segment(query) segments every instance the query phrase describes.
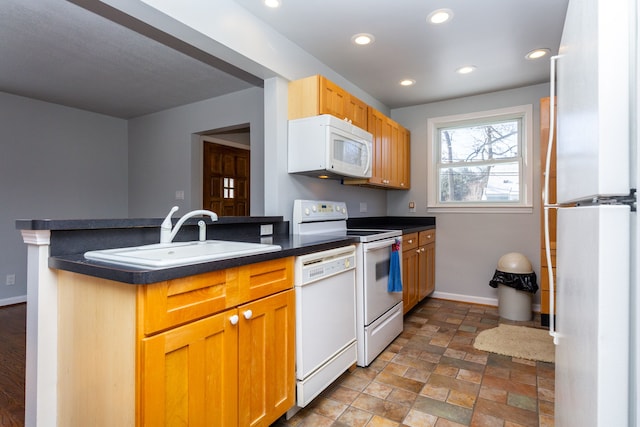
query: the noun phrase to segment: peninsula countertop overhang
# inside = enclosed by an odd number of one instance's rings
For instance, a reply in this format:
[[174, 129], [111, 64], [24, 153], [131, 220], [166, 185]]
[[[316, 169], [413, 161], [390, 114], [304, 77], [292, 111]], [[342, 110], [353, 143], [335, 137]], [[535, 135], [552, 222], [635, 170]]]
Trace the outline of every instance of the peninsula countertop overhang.
[[[289, 234], [289, 222], [278, 216], [256, 217], [220, 217], [217, 222], [211, 223], [207, 218], [207, 239], [276, 244], [282, 247], [279, 251], [155, 270], [125, 267], [108, 263], [88, 260], [83, 256], [86, 251], [153, 244], [159, 241], [161, 218], [105, 219], [61, 219], [27, 219], [15, 221], [18, 230], [49, 231], [50, 235], [48, 266], [53, 269], [63, 270], [135, 285], [153, 283], [280, 258], [317, 252], [357, 243], [357, 238], [341, 235], [326, 235], [302, 236]], [[423, 229], [435, 228], [435, 217], [372, 217], [349, 219], [349, 228], [381, 228], [400, 229], [405, 233]], [[197, 217], [186, 221], [175, 241], [192, 241], [198, 239]], [[261, 236], [263, 225], [270, 225], [272, 234]]]
[[[146, 219], [41, 220], [16, 220], [16, 227], [20, 230], [45, 230], [50, 232], [50, 256], [48, 260], [48, 266], [53, 269], [63, 270], [135, 285], [153, 283], [285, 257], [302, 255], [356, 243], [356, 238], [340, 235], [305, 236], [289, 235], [289, 224], [280, 217], [224, 217], [213, 223], [207, 221], [207, 237], [223, 240], [276, 244], [282, 247], [279, 251], [161, 269], [150, 269], [125, 267], [114, 264], [89, 260], [84, 257], [85, 251], [152, 244], [158, 242], [161, 219], [156, 218]], [[185, 223], [182, 229], [176, 237], [176, 241], [198, 240], [197, 218], [193, 218]], [[271, 225], [273, 234], [261, 236], [261, 225]]]

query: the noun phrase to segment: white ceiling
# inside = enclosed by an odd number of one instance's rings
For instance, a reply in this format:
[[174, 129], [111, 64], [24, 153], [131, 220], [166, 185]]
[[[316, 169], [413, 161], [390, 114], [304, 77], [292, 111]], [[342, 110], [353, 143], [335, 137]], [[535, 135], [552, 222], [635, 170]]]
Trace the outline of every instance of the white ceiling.
[[[536, 61], [525, 60], [525, 54], [536, 48], [548, 48], [555, 55], [559, 46], [568, 0], [325, 0], [319, 1], [283, 0], [280, 9], [265, 8], [262, 0], [234, 0], [347, 79], [389, 107], [394, 108], [530, 85], [549, 81], [549, 57]], [[454, 15], [451, 21], [439, 26], [427, 24], [426, 19], [430, 12], [442, 8], [450, 9]], [[371, 45], [360, 48], [349, 41], [355, 33], [372, 33], [376, 41]], [[457, 75], [454, 70], [469, 64], [476, 65], [477, 71], [469, 75]], [[417, 83], [412, 87], [400, 87], [398, 83], [403, 78], [415, 79]]]
[[[528, 61], [523, 57], [531, 49], [545, 47], [557, 52], [568, 0], [396, 0], [388, 2], [367, 0], [327, 0], [319, 1], [285, 0], [281, 9], [273, 10], [264, 7], [261, 0], [234, 0], [350, 81], [389, 107], [394, 108], [539, 83], [548, 81], [548, 60]], [[202, 52], [185, 54], [173, 49], [177, 42], [138, 23], [134, 31], [65, 0], [1, 0], [0, 17], [0, 91], [16, 94], [123, 118], [130, 118], [260, 85], [259, 79]], [[428, 25], [425, 19], [430, 11], [445, 6], [454, 12], [454, 20], [439, 27]], [[372, 33], [376, 38], [375, 44], [362, 48], [350, 44], [351, 35], [360, 32]], [[479, 67], [474, 74], [458, 76], [454, 70], [467, 63]], [[399, 87], [398, 80], [410, 77], [418, 82], [413, 88]]]

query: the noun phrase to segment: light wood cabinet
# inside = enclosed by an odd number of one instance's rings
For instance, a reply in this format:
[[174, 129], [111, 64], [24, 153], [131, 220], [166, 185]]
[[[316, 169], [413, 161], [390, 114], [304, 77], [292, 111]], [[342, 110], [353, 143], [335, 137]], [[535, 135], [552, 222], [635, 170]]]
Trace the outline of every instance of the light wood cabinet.
[[403, 314], [405, 314], [415, 306], [418, 302], [418, 293], [420, 253], [418, 247], [418, 233], [411, 233], [403, 236], [402, 271], [403, 297]]
[[324, 77], [319, 75], [316, 75], [290, 82], [288, 87], [289, 119], [301, 118], [324, 114], [330, 114], [341, 119], [347, 119], [353, 124], [363, 129], [367, 129], [367, 104]]
[[435, 290], [435, 228], [417, 233], [411, 233], [403, 235], [403, 263], [402, 267], [403, 283], [403, 311], [405, 314]]
[[[550, 320], [550, 316], [555, 314], [550, 312], [550, 298], [551, 294], [549, 278], [549, 268], [546, 257], [546, 246], [544, 232], [544, 210], [541, 208], [541, 235], [540, 239], [541, 255], [540, 287], [541, 293], [541, 324], [544, 326], [549, 326]], [[544, 192], [545, 171], [550, 129], [550, 97], [540, 99], [540, 132], [541, 182], [541, 188]], [[556, 159], [555, 140], [556, 136], [554, 132], [553, 138], [554, 142], [551, 153], [549, 177], [549, 204], [556, 204]], [[555, 268], [557, 209], [549, 209], [549, 236], [551, 255], [553, 267], [552, 273], [555, 280]], [[540, 204], [543, 205], [543, 199]]]
[[410, 149], [410, 132], [397, 123], [374, 108], [369, 107], [368, 130], [373, 136], [372, 151], [373, 149], [372, 176], [368, 179], [343, 179], [344, 184], [354, 184], [393, 189], [410, 189], [410, 161], [409, 157]]
[[410, 189], [410, 132], [399, 124], [379, 111], [363, 102], [324, 77], [316, 75], [290, 82], [288, 87], [289, 119], [303, 118], [323, 114], [330, 114], [342, 119], [348, 119], [355, 125], [373, 134], [373, 140], [372, 177], [368, 179], [344, 179], [343, 184], [358, 185], [390, 189]]
[[213, 425], [268, 426], [295, 404], [295, 299], [293, 287], [293, 258], [284, 258], [147, 285], [131, 285], [62, 271], [58, 272], [60, 305], [60, 348], [66, 349], [59, 356], [59, 375], [66, 380], [60, 390], [59, 411], [61, 425], [209, 426]]

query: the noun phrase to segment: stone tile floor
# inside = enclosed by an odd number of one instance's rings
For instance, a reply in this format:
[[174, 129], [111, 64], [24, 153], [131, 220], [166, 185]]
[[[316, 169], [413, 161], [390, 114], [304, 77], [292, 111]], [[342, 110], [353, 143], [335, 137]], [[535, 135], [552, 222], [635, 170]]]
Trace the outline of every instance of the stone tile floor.
[[499, 318], [497, 307], [485, 306], [427, 298], [405, 316], [404, 331], [368, 368], [357, 367], [344, 374], [309, 405], [289, 419], [281, 418], [271, 427], [292, 427], [321, 426], [341, 427], [350, 426], [387, 427], [398, 426], [425, 427], [478, 426], [487, 427], [554, 426], [554, 364], [507, 357], [474, 349], [473, 342], [478, 333], [503, 323], [540, 327], [539, 314], [530, 322], [514, 322]]

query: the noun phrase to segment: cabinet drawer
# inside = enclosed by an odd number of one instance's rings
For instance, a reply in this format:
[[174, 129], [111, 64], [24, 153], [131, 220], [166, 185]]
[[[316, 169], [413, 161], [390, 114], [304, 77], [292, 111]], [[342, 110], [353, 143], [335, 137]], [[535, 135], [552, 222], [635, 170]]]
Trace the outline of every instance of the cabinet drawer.
[[419, 234], [419, 245], [422, 246], [431, 243], [435, 242], [436, 234], [436, 230], [434, 229], [429, 229], [431, 230], [421, 231]]
[[156, 332], [219, 312], [233, 305], [232, 301], [236, 298], [238, 282], [228, 280], [228, 270], [223, 270], [146, 285], [141, 289], [140, 304], [140, 310], [144, 324], [144, 333], [148, 335]]
[[402, 236], [402, 247], [403, 251], [407, 250], [414, 249], [418, 246], [418, 233], [410, 233]]
[[140, 290], [140, 312], [144, 327], [144, 334], [147, 335], [189, 322], [256, 299], [293, 287], [293, 258], [289, 257], [258, 263], [177, 279], [146, 285]]
[[241, 304], [279, 292], [293, 287], [293, 269], [294, 261], [293, 257], [289, 257], [243, 266], [239, 270], [239, 292], [237, 304]]

